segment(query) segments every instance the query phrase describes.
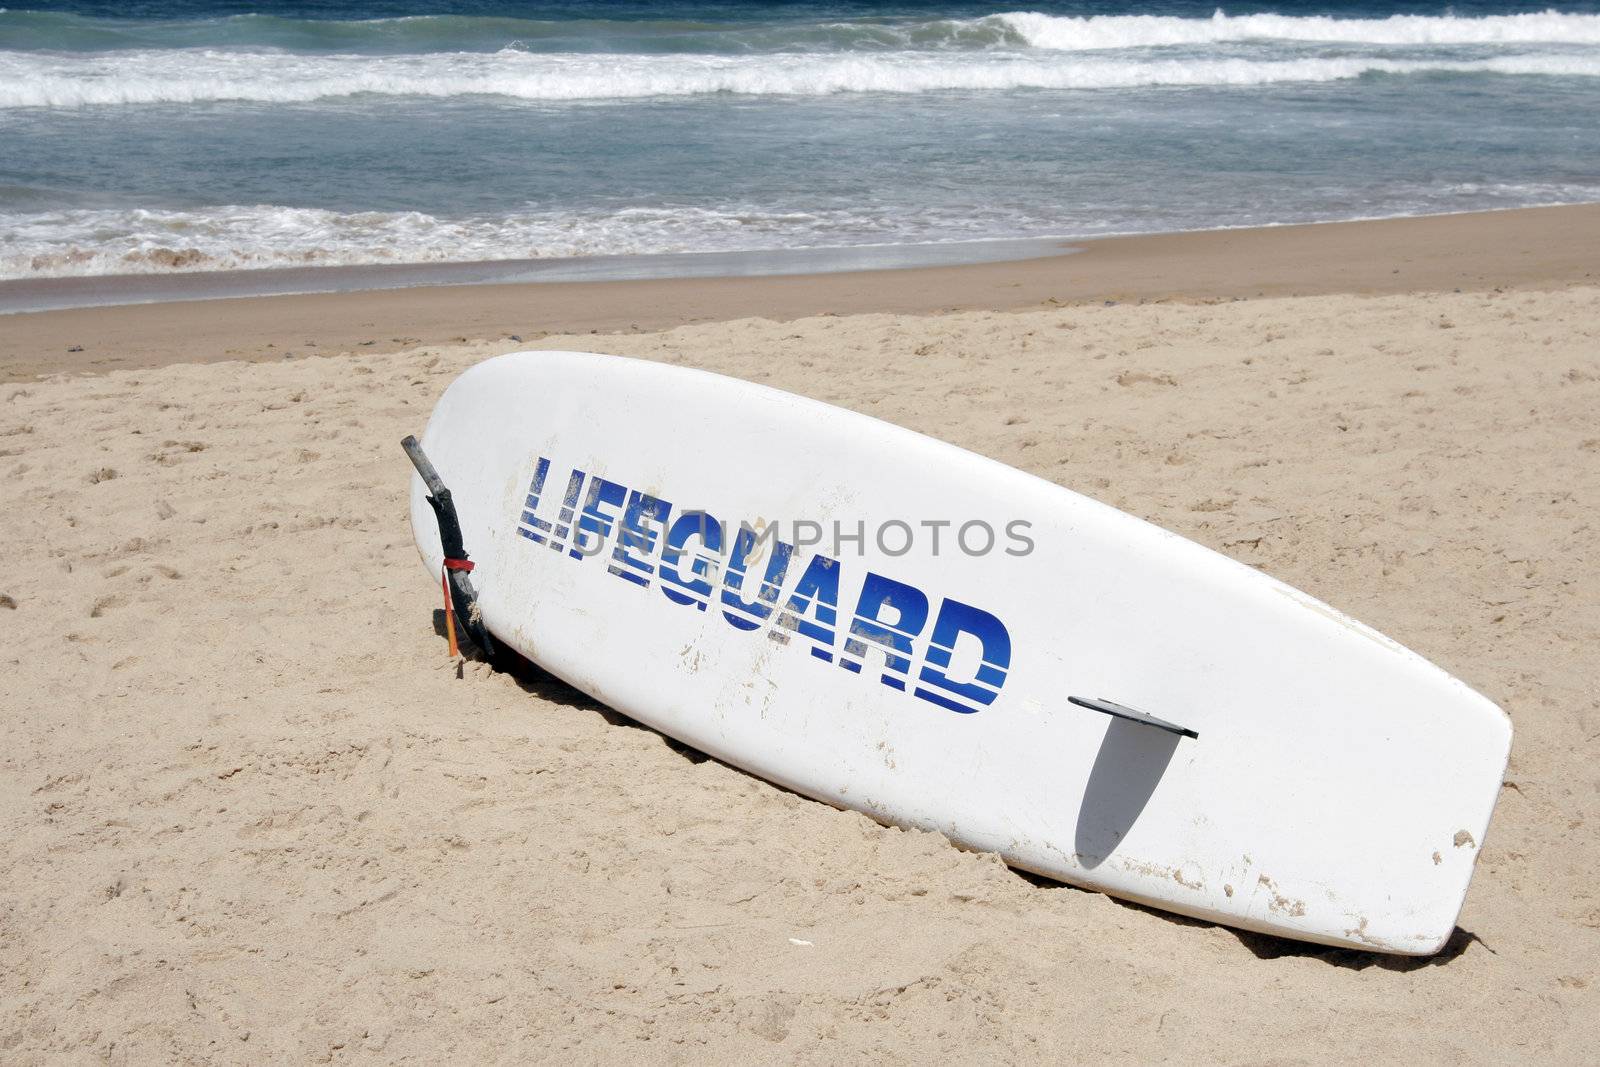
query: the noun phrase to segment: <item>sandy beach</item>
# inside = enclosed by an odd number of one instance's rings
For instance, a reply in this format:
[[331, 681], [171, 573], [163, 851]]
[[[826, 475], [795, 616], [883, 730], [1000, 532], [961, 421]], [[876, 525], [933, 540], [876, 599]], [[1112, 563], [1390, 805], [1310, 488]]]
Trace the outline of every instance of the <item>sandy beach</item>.
[[[0, 758], [0, 1058], [9, 1063], [350, 1061], [947, 1062], [1182, 1061], [1591, 1062], [1600, 1034], [1599, 692], [1600, 205], [1487, 214], [1117, 239], [1029, 263], [773, 278], [461, 287], [93, 308], [0, 318], [0, 469], [5, 475], [4, 542], [18, 554], [0, 584], [5, 667]], [[399, 448], [456, 373], [489, 355], [526, 348], [583, 349], [692, 365], [802, 393], [949, 440], [1146, 518], [1304, 589], [1413, 648], [1505, 707], [1517, 731], [1506, 783], [1456, 935], [1437, 958], [1406, 959], [1304, 945], [1169, 916], [1012, 872], [994, 858], [806, 800], [685, 749], [543, 676], [454, 666], [434, 628], [439, 589], [419, 565], [407, 520], [408, 466]]]

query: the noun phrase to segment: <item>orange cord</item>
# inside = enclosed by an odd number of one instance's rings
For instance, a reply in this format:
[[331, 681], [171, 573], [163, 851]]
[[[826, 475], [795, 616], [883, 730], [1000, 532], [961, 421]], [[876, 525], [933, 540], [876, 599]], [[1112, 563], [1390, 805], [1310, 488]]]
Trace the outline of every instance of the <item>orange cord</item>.
[[451, 659], [459, 656], [459, 651], [456, 633], [452, 600], [448, 579], [448, 568], [441, 568], [441, 577], [447, 633], [449, 645], [448, 654]]

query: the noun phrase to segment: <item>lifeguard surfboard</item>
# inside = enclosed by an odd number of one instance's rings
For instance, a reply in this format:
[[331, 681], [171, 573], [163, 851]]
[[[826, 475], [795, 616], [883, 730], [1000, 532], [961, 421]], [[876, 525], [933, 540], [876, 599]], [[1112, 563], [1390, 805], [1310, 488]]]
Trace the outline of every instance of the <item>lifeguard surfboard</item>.
[[[421, 443], [455, 498], [484, 622], [493, 636], [592, 697], [701, 751], [800, 793], [892, 823], [934, 830], [1025, 870], [1186, 915], [1309, 941], [1415, 955], [1436, 952], [1452, 932], [1501, 785], [1512, 729], [1500, 708], [1402, 646], [1266, 575], [1110, 507], [978, 455], [858, 413], [716, 374], [650, 362], [573, 352], [523, 352], [494, 358], [467, 371], [439, 399]], [[412, 482], [412, 524], [425, 565], [436, 580], [443, 562], [435, 519], [420, 477]]]

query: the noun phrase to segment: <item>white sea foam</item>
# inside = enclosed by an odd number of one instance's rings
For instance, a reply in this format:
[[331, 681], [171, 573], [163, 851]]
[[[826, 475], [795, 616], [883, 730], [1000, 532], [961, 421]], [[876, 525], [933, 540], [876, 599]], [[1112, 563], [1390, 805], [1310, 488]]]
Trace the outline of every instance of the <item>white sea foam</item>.
[[[821, 246], [988, 236], [997, 221], [979, 214], [942, 217], [936, 211], [910, 220], [868, 210], [775, 211], [740, 205], [719, 209], [683, 206], [593, 210], [530, 211], [492, 216], [442, 218], [418, 212], [340, 212], [259, 204], [193, 210], [95, 209], [0, 213], [0, 278], [40, 277], [361, 264], [449, 262]], [[1017, 218], [1023, 232], [1043, 224], [1038, 218]]]
[[1516, 44], [1600, 45], [1600, 15], [1545, 12], [1477, 17], [1396, 15], [1378, 20], [1268, 14], [1229, 16], [1220, 11], [1205, 19], [1158, 16], [1107, 16], [1073, 17], [1024, 12], [1007, 13], [988, 17], [1006, 26], [1031, 47], [1061, 50], [1096, 50], [1256, 41], [1426, 46]]
[[813, 96], [847, 93], [921, 93], [952, 90], [1099, 89], [1156, 86], [1251, 86], [1292, 82], [1329, 82], [1372, 74], [1473, 73], [1600, 77], [1600, 54], [1521, 53], [1480, 58], [1391, 58], [1369, 55], [1253, 59], [1238, 57], [1127, 57], [1099, 54], [1066, 59], [1014, 53], [791, 54], [756, 56], [533, 54], [516, 51], [388, 56], [306, 56], [241, 52], [158, 50], [72, 56], [0, 52], [0, 109], [236, 101], [302, 103], [366, 96], [458, 97], [489, 96], [536, 102], [631, 99], [719, 94]]
[[[777, 211], [745, 205], [710, 208], [687, 205], [601, 210], [528, 211], [494, 216], [443, 218], [417, 212], [341, 212], [276, 206], [227, 206], [194, 210], [106, 209], [0, 213], [0, 279], [394, 263], [429, 263], [708, 251], [787, 249], [1049, 235], [1080, 236], [1120, 232], [1314, 220], [1330, 217], [1303, 206], [1263, 218], [1249, 213], [1221, 220], [1197, 203], [1192, 211], [1152, 215], [1109, 214], [1092, 204], [1035, 213], [1016, 207], [949, 204], [910, 215], [887, 207]], [[1360, 214], [1392, 215], [1594, 201], [1600, 194], [1594, 182], [1456, 183], [1391, 185]]]

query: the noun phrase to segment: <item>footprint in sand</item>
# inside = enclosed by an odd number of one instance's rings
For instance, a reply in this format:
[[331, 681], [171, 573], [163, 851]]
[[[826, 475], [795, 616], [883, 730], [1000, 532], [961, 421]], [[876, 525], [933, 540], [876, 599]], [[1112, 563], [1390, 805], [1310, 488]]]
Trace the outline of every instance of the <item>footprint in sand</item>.
[[1154, 374], [1137, 371], [1122, 371], [1116, 377], [1117, 384], [1124, 387], [1129, 387], [1142, 384], [1168, 386], [1176, 386], [1178, 383], [1175, 377], [1167, 373], [1158, 373]]
[[126, 598], [119, 595], [109, 595], [98, 598], [94, 603], [89, 613], [89, 618], [100, 618], [110, 611], [120, 608], [126, 604]]
[[171, 466], [177, 464], [185, 455], [194, 454], [205, 451], [209, 446], [204, 442], [189, 440], [167, 440], [162, 442], [160, 450], [147, 454], [146, 459], [163, 466]]

